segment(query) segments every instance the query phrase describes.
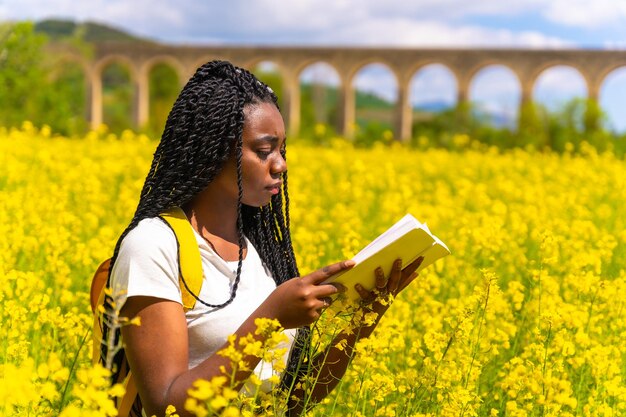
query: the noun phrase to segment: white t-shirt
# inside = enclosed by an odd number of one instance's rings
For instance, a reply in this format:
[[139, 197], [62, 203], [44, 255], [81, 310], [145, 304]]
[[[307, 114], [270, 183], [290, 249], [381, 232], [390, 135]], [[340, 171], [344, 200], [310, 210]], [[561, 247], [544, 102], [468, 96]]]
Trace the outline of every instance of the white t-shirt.
[[[138, 225], [127, 234], [121, 244], [119, 252], [111, 274], [111, 286], [115, 294], [122, 294], [116, 302], [123, 304], [129, 296], [151, 296], [182, 303], [178, 272], [178, 249], [175, 235], [168, 225], [158, 218], [142, 219]], [[197, 301], [193, 310], [185, 312], [188, 329], [189, 369], [193, 368], [218, 351], [228, 339], [277, 286], [265, 267], [251, 242], [247, 240], [247, 254], [243, 261], [239, 284], [233, 301], [224, 308], [210, 308]], [[199, 247], [204, 276], [199, 298], [206, 303], [214, 305], [222, 304], [229, 299], [236, 274], [238, 261], [227, 262], [217, 255], [203, 238], [194, 230]], [[264, 392], [272, 388], [268, 380], [274, 373], [272, 364], [261, 361], [254, 371], [262, 382], [261, 388]], [[295, 336], [295, 329], [284, 330], [290, 341], [284, 347], [288, 348], [284, 358], [285, 365]], [[249, 385], [243, 389], [254, 391], [253, 386]]]

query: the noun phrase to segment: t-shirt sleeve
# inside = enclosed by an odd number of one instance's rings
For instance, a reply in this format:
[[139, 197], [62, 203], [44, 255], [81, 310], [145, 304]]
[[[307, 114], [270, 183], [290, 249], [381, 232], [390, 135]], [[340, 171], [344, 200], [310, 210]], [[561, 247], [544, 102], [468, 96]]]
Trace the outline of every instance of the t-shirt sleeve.
[[181, 293], [178, 278], [178, 247], [174, 233], [162, 220], [156, 218], [143, 220], [133, 229], [126, 236], [121, 243], [117, 258], [111, 273], [111, 285], [114, 297], [121, 306], [129, 296], [150, 296], [182, 303]]

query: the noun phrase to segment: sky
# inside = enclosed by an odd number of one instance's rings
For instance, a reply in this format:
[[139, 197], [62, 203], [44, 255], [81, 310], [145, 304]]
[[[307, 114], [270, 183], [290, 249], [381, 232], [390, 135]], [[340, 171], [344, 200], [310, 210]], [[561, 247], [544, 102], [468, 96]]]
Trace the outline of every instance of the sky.
[[[79, 21], [95, 21], [112, 25], [138, 35], [174, 44], [299, 45], [405, 47], [484, 47], [556, 49], [571, 48], [626, 49], [626, 0], [328, 0], [91, 0], [0, 0], [0, 20], [41, 20], [47, 18], [67, 18]], [[507, 68], [488, 68], [477, 75], [471, 86], [470, 99], [493, 111], [514, 113], [520, 90]], [[556, 68], [543, 73], [535, 87], [535, 99], [552, 108], [573, 97], [586, 94], [586, 86], [579, 73], [571, 68]], [[453, 103], [456, 95], [454, 81], [444, 67], [434, 65], [416, 74], [411, 86], [411, 102], [416, 106], [434, 102]], [[600, 101], [612, 124], [617, 130], [626, 130], [626, 107], [620, 100], [626, 96], [626, 70], [619, 70], [611, 75], [601, 90]], [[382, 65], [373, 65], [360, 72], [355, 82], [357, 88], [369, 90], [391, 100], [395, 99], [395, 79]], [[323, 79], [332, 84], [334, 77], [333, 71], [319, 64], [305, 73], [303, 77]]]

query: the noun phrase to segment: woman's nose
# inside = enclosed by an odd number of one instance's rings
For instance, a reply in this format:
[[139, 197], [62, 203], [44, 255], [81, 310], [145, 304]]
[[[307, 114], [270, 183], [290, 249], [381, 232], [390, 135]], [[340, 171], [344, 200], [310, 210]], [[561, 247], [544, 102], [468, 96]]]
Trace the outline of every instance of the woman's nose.
[[287, 164], [285, 158], [280, 154], [278, 154], [274, 159], [272, 163], [271, 169], [271, 173], [274, 174], [280, 174], [286, 171], [287, 169]]

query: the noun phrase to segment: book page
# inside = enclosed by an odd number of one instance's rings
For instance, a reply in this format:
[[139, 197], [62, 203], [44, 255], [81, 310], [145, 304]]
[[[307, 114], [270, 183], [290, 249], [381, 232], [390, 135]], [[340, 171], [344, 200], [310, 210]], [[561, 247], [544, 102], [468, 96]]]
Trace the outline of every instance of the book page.
[[376, 238], [369, 244], [353, 257], [353, 260], [358, 263], [371, 256], [383, 247], [389, 244], [412, 229], [421, 227], [421, 225], [411, 214], [407, 214], [391, 227]]
[[420, 256], [425, 256], [417, 272], [422, 270], [450, 252], [446, 245], [438, 238], [431, 234], [427, 226], [419, 222], [412, 215], [408, 214], [375, 239], [356, 255], [352, 259], [357, 263], [352, 269], [340, 273], [328, 279], [325, 283], [337, 282], [345, 286], [347, 290], [346, 296], [351, 300], [356, 301], [361, 298], [354, 288], [355, 284], [360, 283], [367, 291], [375, 288], [375, 269], [380, 266], [387, 275], [390, 273], [393, 263], [397, 259], [402, 259], [403, 269]]
[[[400, 257], [403, 262], [403, 268], [407, 266], [421, 255], [424, 254], [425, 258], [419, 269], [423, 269], [441, 257], [450, 253], [447, 249], [435, 242], [434, 238], [422, 229], [414, 229], [392, 243], [380, 250], [372, 256], [363, 260], [355, 265], [352, 269], [338, 274], [326, 281], [327, 283], [334, 282], [340, 283], [346, 287], [347, 291], [346, 296], [353, 301], [360, 299], [359, 295], [354, 288], [355, 284], [359, 283], [368, 290], [374, 289], [375, 285], [375, 269], [380, 266], [387, 275], [390, 272], [394, 261]], [[438, 248], [431, 253], [430, 249], [435, 247]]]

